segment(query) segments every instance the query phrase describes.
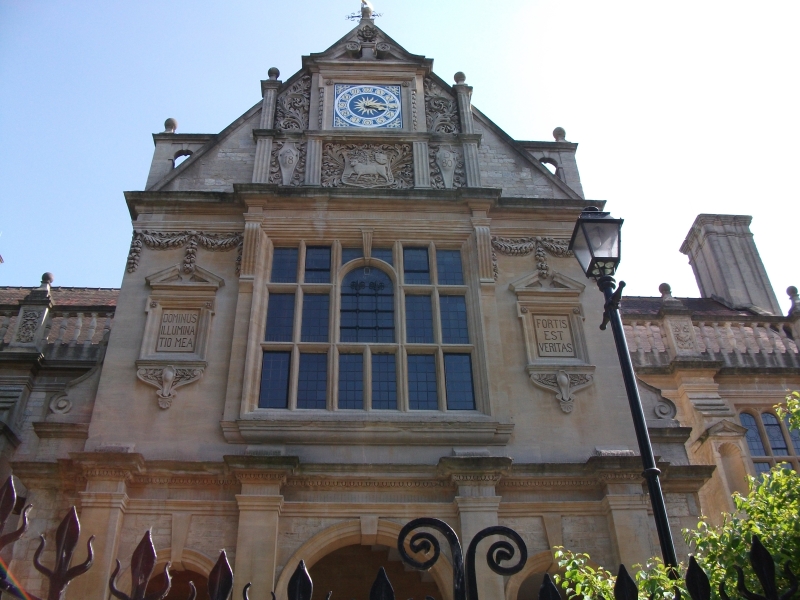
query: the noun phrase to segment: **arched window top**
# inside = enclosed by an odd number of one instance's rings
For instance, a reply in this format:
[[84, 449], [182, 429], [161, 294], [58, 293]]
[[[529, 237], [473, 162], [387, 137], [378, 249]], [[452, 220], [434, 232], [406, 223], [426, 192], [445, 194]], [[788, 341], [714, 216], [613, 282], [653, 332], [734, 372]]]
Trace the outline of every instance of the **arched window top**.
[[778, 418], [773, 414], [765, 411], [761, 416], [768, 439], [773, 455], [778, 456], [789, 456], [788, 447], [781, 428]]
[[340, 338], [341, 342], [384, 343], [395, 343], [394, 312], [394, 285], [389, 275], [380, 269], [365, 266], [354, 269], [344, 276], [341, 291], [341, 317]]
[[748, 413], [740, 413], [740, 422], [747, 430], [746, 439], [751, 456], [766, 456], [766, 452], [758, 428], [755, 417]]

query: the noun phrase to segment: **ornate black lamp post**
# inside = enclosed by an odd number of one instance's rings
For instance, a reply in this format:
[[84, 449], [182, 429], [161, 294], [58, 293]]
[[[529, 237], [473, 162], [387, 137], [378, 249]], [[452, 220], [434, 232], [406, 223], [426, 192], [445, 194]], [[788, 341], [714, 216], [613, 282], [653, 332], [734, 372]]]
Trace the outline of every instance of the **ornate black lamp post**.
[[620, 261], [620, 244], [622, 219], [616, 219], [594, 207], [589, 207], [582, 212], [576, 224], [569, 246], [588, 278], [595, 279], [605, 298], [605, 311], [600, 330], [605, 330], [610, 321], [612, 328], [644, 469], [643, 475], [647, 482], [663, 558], [666, 565], [677, 568], [677, 559], [659, 478], [660, 471], [656, 466], [651, 444], [619, 311], [619, 303], [625, 282], [621, 282], [615, 292], [616, 282], [613, 276]]

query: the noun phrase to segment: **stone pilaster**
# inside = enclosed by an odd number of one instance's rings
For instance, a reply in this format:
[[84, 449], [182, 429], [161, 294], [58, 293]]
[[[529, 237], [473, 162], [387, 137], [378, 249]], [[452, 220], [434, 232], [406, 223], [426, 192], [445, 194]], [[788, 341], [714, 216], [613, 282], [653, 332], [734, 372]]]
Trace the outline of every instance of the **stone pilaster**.
[[453, 87], [457, 99], [462, 133], [469, 134], [474, 133], [473, 117], [471, 110], [471, 96], [473, 88], [464, 83], [465, 79], [463, 73], [458, 72], [455, 77], [456, 83]]
[[464, 158], [467, 187], [481, 187], [480, 166], [478, 158], [478, 142], [466, 141], [463, 145]]
[[250, 593], [251, 600], [269, 600], [276, 581], [276, 561], [279, 520], [283, 501], [281, 488], [287, 477], [299, 464], [299, 459], [292, 457], [225, 456], [224, 460], [241, 484], [241, 493], [236, 497], [239, 508], [239, 521], [234, 572], [236, 589], [241, 589], [248, 581], [253, 584]]
[[261, 81], [262, 97], [263, 97], [261, 118], [260, 123], [260, 129], [272, 129], [274, 125], [274, 118], [277, 100], [278, 91], [283, 82], [277, 79], [279, 73], [277, 69], [272, 68], [270, 71], [270, 79]]
[[268, 183], [269, 179], [270, 165], [272, 152], [273, 140], [272, 136], [259, 136], [256, 140], [256, 152], [254, 162], [254, 169], [252, 183]]
[[[503, 475], [510, 470], [512, 459], [504, 457], [442, 457], [439, 462], [439, 469], [450, 476], [457, 489], [455, 500], [458, 511], [462, 547], [465, 554], [474, 536], [484, 529], [498, 524], [498, 513], [501, 497], [496, 494], [496, 487]], [[503, 579], [491, 571], [485, 561], [476, 561], [476, 572], [479, 596], [485, 598], [504, 598]], [[477, 556], [485, 555], [485, 550], [479, 546]], [[487, 545], [491, 542], [491, 538], [482, 543]]]
[[416, 140], [413, 144], [414, 180], [416, 188], [430, 188], [430, 177], [429, 158], [428, 143], [425, 141], [418, 142]]
[[319, 186], [321, 182], [322, 150], [322, 140], [318, 139], [309, 138], [307, 144], [306, 170], [305, 177], [305, 184]]
[[493, 269], [490, 226], [491, 220], [486, 215], [486, 210], [473, 207], [473, 215], [471, 220], [474, 228], [477, 248], [479, 277], [481, 283], [494, 283], [494, 274]]
[[629, 568], [634, 564], [642, 564], [654, 553], [650, 543], [651, 519], [648, 513], [648, 501], [642, 487], [642, 477], [637, 472], [604, 472], [600, 478], [605, 484], [605, 495], [602, 504], [607, 513], [610, 534], [616, 562], [624, 564]]
[[134, 474], [142, 471], [144, 464], [143, 458], [140, 454], [128, 453], [72, 453], [71, 458], [81, 469], [87, 480], [85, 491], [79, 494], [81, 499], [80, 519], [81, 523], [81, 537], [84, 541], [94, 534], [94, 565], [84, 576], [77, 578], [70, 584], [69, 598], [107, 598], [109, 594], [108, 581], [117, 557], [120, 533], [128, 500], [127, 491], [127, 483]]

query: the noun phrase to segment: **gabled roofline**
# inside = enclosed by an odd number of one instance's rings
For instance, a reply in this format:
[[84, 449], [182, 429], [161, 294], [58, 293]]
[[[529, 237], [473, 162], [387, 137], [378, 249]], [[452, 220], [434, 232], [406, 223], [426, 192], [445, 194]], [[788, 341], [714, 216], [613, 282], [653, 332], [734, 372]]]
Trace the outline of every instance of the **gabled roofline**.
[[554, 175], [537, 160], [525, 151], [524, 147], [510, 136], [476, 107], [472, 106], [473, 113], [481, 122], [484, 125], [490, 129], [512, 148], [517, 154], [521, 158], [533, 166], [553, 184], [560, 189], [572, 199], [584, 200], [581, 196], [566, 184]]

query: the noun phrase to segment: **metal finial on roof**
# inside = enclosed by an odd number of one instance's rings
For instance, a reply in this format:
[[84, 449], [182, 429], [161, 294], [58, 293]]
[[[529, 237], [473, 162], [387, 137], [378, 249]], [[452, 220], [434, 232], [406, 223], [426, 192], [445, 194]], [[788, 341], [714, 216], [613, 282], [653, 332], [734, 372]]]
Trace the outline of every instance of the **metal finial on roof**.
[[357, 20], [361, 19], [374, 20], [374, 18], [383, 16], [379, 13], [374, 12], [374, 8], [372, 4], [369, 0], [361, 0], [361, 7], [360, 12], [358, 12], [351, 14], [346, 17], [349, 20]]

